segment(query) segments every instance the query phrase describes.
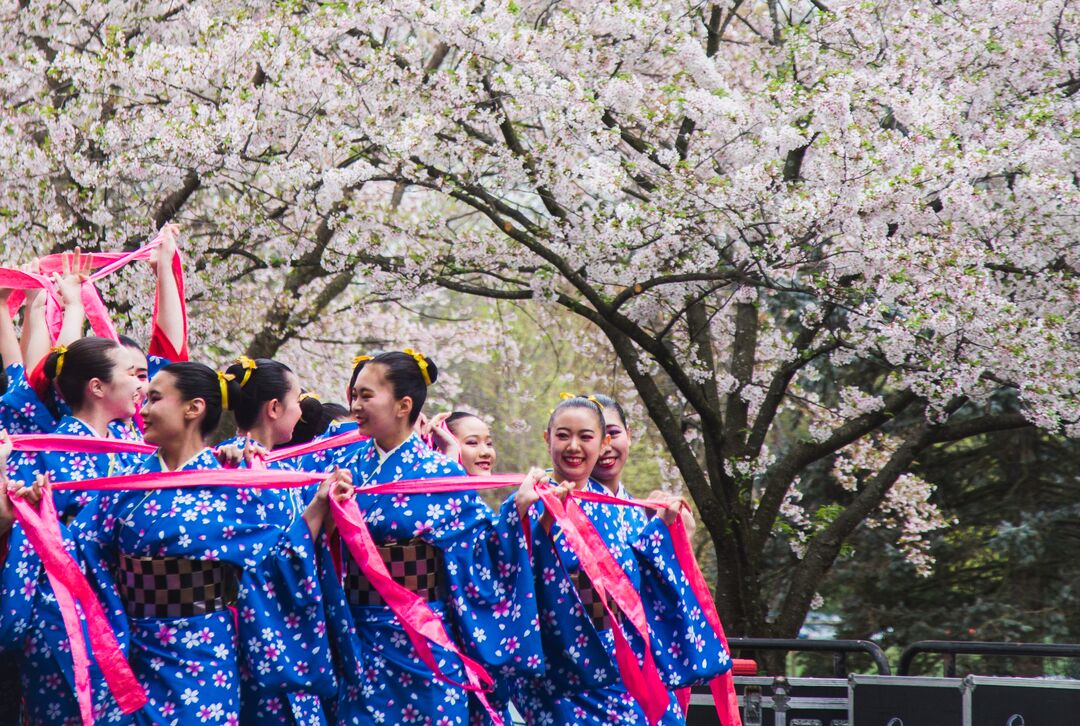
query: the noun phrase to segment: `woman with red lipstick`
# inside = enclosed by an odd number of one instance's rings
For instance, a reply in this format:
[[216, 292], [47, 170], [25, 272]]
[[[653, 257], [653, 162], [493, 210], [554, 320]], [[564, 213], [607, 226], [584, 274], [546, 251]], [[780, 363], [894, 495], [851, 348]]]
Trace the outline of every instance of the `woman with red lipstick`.
[[[569, 548], [557, 523], [551, 522], [538, 503], [529, 510], [533, 526], [533, 568], [537, 575], [537, 595], [548, 670], [543, 678], [517, 678], [514, 702], [528, 723], [645, 724], [647, 717], [622, 684], [615, 656], [613, 629], [595, 588], [579, 567], [576, 554]], [[640, 594], [650, 629], [652, 653], [666, 687], [673, 689], [704, 681], [729, 669], [731, 660], [702, 614], [701, 608], [678, 567], [667, 526], [675, 520], [673, 509], [649, 519], [632, 507], [584, 501], [580, 505]], [[568, 482], [573, 489], [611, 495], [622, 491], [617, 484], [630, 446], [624, 416], [616, 406], [610, 421], [600, 398], [576, 396], [564, 399], [551, 414], [544, 436], [552, 459], [552, 480]], [[684, 723], [685, 718], [675, 699], [671, 697], [662, 724]], [[605, 486], [591, 477], [602, 457], [607, 460], [603, 473], [612, 475]], [[640, 639], [630, 639], [639, 648]]]

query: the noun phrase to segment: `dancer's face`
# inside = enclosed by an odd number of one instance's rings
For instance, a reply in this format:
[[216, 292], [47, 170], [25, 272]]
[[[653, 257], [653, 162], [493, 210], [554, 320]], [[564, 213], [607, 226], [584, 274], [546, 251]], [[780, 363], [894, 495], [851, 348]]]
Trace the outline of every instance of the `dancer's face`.
[[595, 467], [601, 451], [607, 444], [607, 436], [600, 426], [600, 419], [595, 410], [584, 407], [568, 407], [556, 412], [545, 435], [552, 461], [556, 480], [582, 483], [587, 480]]
[[362, 368], [355, 381], [350, 392], [352, 414], [359, 424], [359, 433], [373, 437], [379, 442], [398, 437], [410, 428], [408, 419], [412, 404], [412, 397], [395, 398], [393, 386], [386, 376], [387, 368], [379, 363], [368, 363]]
[[461, 452], [462, 464], [468, 474], [472, 476], [490, 476], [496, 461], [496, 453], [489, 428], [485, 422], [476, 417], [468, 416], [454, 422], [454, 435], [459, 441]]
[[606, 432], [609, 438], [609, 444], [601, 451], [597, 464], [592, 473], [593, 478], [603, 484], [615, 487], [620, 480], [622, 471], [627, 461], [631, 442], [630, 432], [615, 409], [611, 407], [605, 411], [606, 427]]
[[183, 396], [175, 384], [175, 377], [167, 371], [162, 371], [150, 382], [146, 400], [141, 409], [144, 426], [144, 440], [148, 443], [159, 446], [182, 437], [189, 420], [194, 420], [205, 408], [205, 402], [200, 398], [188, 401]]
[[91, 401], [104, 408], [112, 419], [128, 419], [134, 415], [142, 398], [142, 385], [137, 376], [134, 364], [126, 348], [118, 346], [107, 352], [112, 361], [111, 380], [107, 382], [93, 378], [88, 384], [88, 395], [84, 400]]

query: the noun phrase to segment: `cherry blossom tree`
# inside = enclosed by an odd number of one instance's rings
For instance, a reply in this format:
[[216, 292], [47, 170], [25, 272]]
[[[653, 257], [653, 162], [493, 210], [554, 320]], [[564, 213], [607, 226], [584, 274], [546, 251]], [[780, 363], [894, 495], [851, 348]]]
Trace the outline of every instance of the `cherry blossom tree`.
[[[265, 356], [293, 344], [383, 337], [402, 317], [375, 312], [377, 302], [440, 301], [447, 292], [561, 310], [590, 322], [610, 347], [664, 441], [713, 541], [718, 567], [717, 599], [730, 630], [743, 635], [794, 635], [844, 544], [861, 525], [888, 525], [918, 569], [931, 566], [922, 534], [943, 525], [930, 485], [910, 472], [922, 453], [994, 431], [1033, 426], [1073, 435], [1080, 419], [1077, 140], [1080, 136], [1078, 10], [1066, 0], [730, 0], [719, 2], [555, 0], [550, 1], [221, 2], [4, 3], [0, 227], [12, 259], [78, 245], [106, 249], [135, 246], [154, 225], [177, 218], [189, 232], [197, 338]], [[803, 507], [804, 478], [824, 469], [835, 486], [828, 504]], [[123, 313], [147, 294], [134, 274], [118, 277], [109, 295]], [[795, 566], [776, 569], [776, 543], [794, 550]], [[461, 341], [429, 332], [431, 345]]]

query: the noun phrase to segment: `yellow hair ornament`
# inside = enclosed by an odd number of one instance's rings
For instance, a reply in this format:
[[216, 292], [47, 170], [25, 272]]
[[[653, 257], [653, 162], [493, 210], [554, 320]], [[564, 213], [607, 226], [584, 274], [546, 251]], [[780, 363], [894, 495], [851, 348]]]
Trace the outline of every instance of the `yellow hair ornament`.
[[359, 355], [361, 356], [356, 356], [353, 360], [354, 367], [358, 365], [363, 362], [373, 360], [373, 356], [365, 355]]
[[252, 372], [258, 368], [256, 361], [246, 356], [241, 355], [237, 360], [237, 363], [243, 367], [244, 373], [239, 385], [242, 389], [247, 384], [252, 374]]
[[[303, 400], [310, 399], [321, 401], [319, 395], [313, 392], [304, 392], [299, 395], [298, 402], [302, 402]], [[300, 421], [304, 423], [309, 423], [301, 414]]]
[[67, 347], [63, 345], [56, 345], [51, 348], [51, 351], [56, 352], [58, 355], [55, 368], [54, 378], [58, 378], [62, 370], [65, 356], [68, 351]]
[[219, 383], [222, 401], [222, 410], [229, 410], [228, 390], [227, 385], [229, 381], [235, 380], [235, 376], [232, 374], [228, 374], [217, 370], [217, 375]]
[[604, 410], [604, 406], [594, 395], [582, 396], [566, 392], [562, 392], [560, 395], [560, 399], [564, 401], [573, 398], [583, 398], [597, 406], [602, 411]]
[[432, 382], [428, 369], [428, 364], [424, 355], [416, 350], [409, 348], [407, 348], [402, 350], [406, 354], [411, 356], [415, 360], [419, 367], [426, 385], [430, 386]]

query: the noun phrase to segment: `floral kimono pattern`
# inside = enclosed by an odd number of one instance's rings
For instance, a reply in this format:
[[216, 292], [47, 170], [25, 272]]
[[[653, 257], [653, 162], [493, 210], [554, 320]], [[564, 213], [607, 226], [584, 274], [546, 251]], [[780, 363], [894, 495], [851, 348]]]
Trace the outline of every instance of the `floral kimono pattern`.
[[[26, 468], [28, 461], [24, 458], [24, 468], [15, 474], [24, 481], [33, 482], [35, 473], [47, 473], [52, 482], [82, 481], [121, 473], [141, 459], [143, 455], [122, 453], [106, 454], [73, 453], [57, 451], [39, 452], [33, 459], [31, 468]], [[53, 495], [57, 512], [63, 522], [70, 522], [96, 495], [91, 491], [55, 491]], [[97, 433], [81, 420], [65, 414], [52, 433], [74, 436], [96, 437]]]
[[[294, 595], [300, 602], [314, 580], [314, 553], [307, 525], [301, 520], [284, 529], [266, 518], [266, 506], [259, 491], [225, 486], [104, 493], [79, 514], [72, 526], [80, 535], [80, 553], [99, 582], [111, 582], [113, 566], [120, 556], [187, 559], [219, 562], [245, 572], [267, 572], [267, 581], [279, 577], [299, 585]], [[231, 607], [187, 618], [129, 617], [122, 608], [113, 610], [115, 630], [130, 633], [129, 663], [148, 694], [148, 704], [133, 715], [137, 724], [239, 723], [241, 702], [238, 651], [248, 644], [238, 644], [235, 617]], [[183, 466], [183, 470], [221, 468], [211, 451], [206, 448]], [[155, 454], [144, 459], [131, 473], [150, 473], [164, 470], [160, 458]], [[281, 653], [266, 647], [258, 657], [282, 656], [287, 647], [282, 641]], [[277, 634], [270, 631], [265, 640], [277, 643]]]
[[57, 423], [53, 415], [41, 401], [29, 383], [23, 365], [18, 363], [5, 366], [8, 377], [8, 388], [0, 398], [0, 427], [12, 434], [50, 433]]
[[[0, 647], [14, 650], [18, 661], [27, 711], [32, 723], [82, 723], [74, 693], [74, 674], [67, 635], [56, 598], [39, 558], [17, 525], [12, 532], [8, 557], [0, 577]], [[130, 454], [88, 454], [50, 451], [14, 456], [9, 463], [9, 478], [31, 484], [37, 473], [48, 473], [52, 482], [84, 481], [117, 473], [138, 458]], [[99, 672], [92, 663], [91, 674], [96, 710], [111, 723], [128, 722], [105, 687]], [[96, 496], [92, 491], [53, 491], [53, 499], [62, 520], [70, 520]], [[71, 416], [64, 416], [53, 433], [77, 436], [96, 436], [90, 426]]]
[[[515, 681], [514, 703], [530, 724], [647, 724], [646, 716], [620, 680], [614, 649], [614, 637], [610, 629], [598, 629], [587, 615], [570, 575], [579, 569], [578, 561], [555, 523], [548, 534], [539, 523], [542, 506], [533, 506], [533, 553], [545, 653], [550, 671], [541, 678], [520, 678]], [[668, 528], [658, 517], [649, 517], [641, 508], [583, 501], [581, 506], [641, 596], [650, 631], [652, 653], [663, 681], [671, 690], [702, 682], [731, 668], [731, 661], [708, 622], [677, 561]], [[683, 724], [686, 718], [672, 696], [661, 724]], [[628, 623], [623, 629], [641, 659], [645, 643]], [[611, 494], [604, 486], [590, 479], [586, 489], [603, 494]], [[621, 488], [620, 498], [630, 498]]]
[[[401, 480], [465, 475], [460, 465], [427, 448], [415, 434], [389, 453], [380, 452], [373, 441], [362, 442], [346, 465], [353, 473], [357, 502], [375, 542], [381, 544], [419, 539], [440, 551], [447, 599], [429, 603], [465, 653], [481, 661], [495, 678], [515, 673], [542, 673], [543, 659], [536, 618], [533, 579], [521, 526], [511, 497], [495, 515], [475, 493], [406, 495], [364, 495], [364, 486]], [[335, 711], [336, 723], [369, 724], [427, 723], [444, 726], [468, 724], [469, 710], [467, 691], [437, 679], [419, 657], [393, 612], [385, 605], [350, 605], [358, 656], [355, 672], [345, 672]], [[431, 648], [442, 672], [460, 684], [466, 677], [457, 657], [436, 645]]]
[[[0, 570], [0, 648], [14, 657], [22, 685], [24, 726], [82, 726], [82, 720], [75, 692], [74, 670], [69, 640], [55, 595], [40, 560], [19, 524], [15, 523], [8, 536], [6, 557]], [[91, 656], [90, 675], [93, 698], [93, 714], [99, 723], [130, 724], [134, 719], [123, 714], [106, 686], [102, 675]], [[76, 560], [79, 555], [75, 540], [66, 526], [61, 528], [65, 546]], [[116, 631], [120, 647], [126, 647], [126, 632]], [[103, 600], [103, 607], [116, 606], [116, 601]], [[89, 644], [84, 627], [84, 640]]]

